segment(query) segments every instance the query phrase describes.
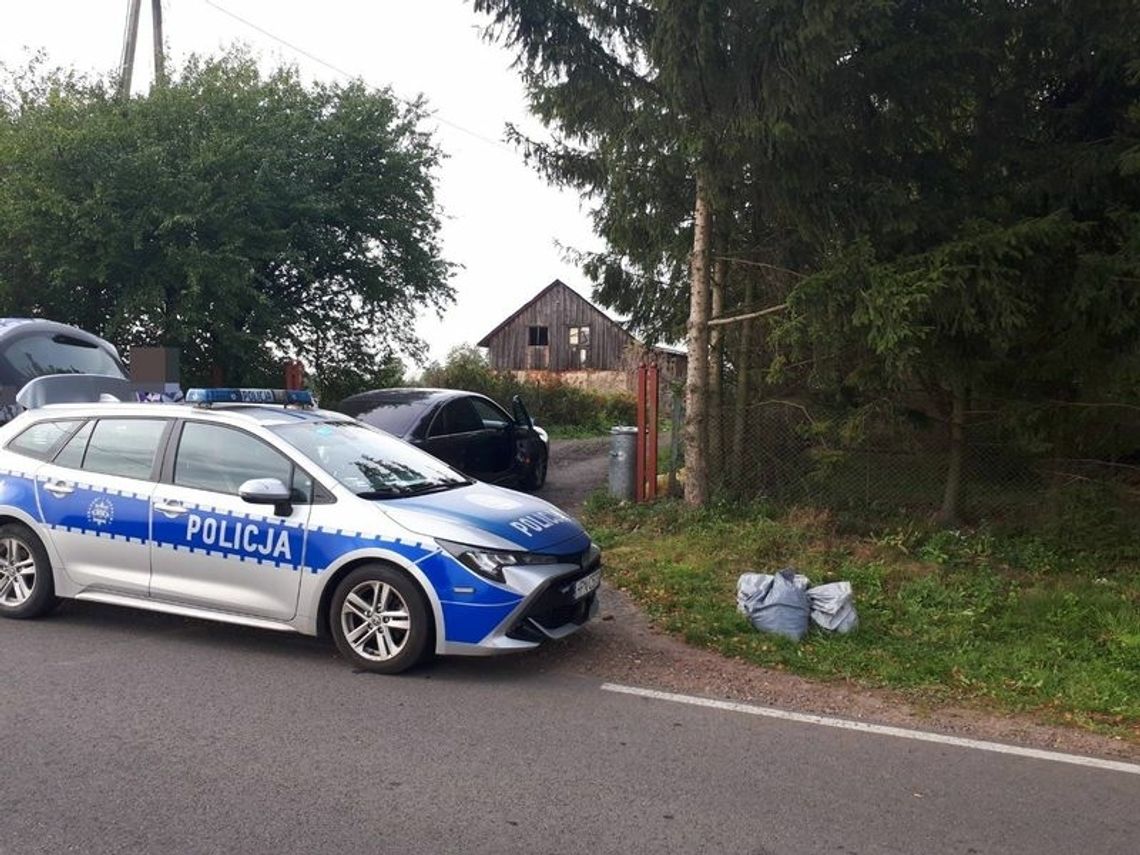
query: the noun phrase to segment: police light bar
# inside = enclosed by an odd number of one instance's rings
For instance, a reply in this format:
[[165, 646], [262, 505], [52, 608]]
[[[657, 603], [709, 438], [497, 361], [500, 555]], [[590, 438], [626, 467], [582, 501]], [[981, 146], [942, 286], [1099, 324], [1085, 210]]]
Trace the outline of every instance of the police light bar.
[[185, 401], [192, 404], [207, 405], [218, 403], [242, 403], [314, 406], [315, 402], [312, 393], [307, 390], [265, 389], [253, 388], [194, 388], [187, 391]]

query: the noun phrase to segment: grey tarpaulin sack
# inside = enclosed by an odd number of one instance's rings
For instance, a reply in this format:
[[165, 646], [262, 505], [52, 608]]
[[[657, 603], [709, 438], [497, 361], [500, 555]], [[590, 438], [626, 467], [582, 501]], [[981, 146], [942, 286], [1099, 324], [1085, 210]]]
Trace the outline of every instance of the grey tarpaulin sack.
[[[753, 572], [746, 572], [739, 577], [737, 585], [737, 608], [740, 613], [747, 615], [748, 611], [745, 604], [751, 597], [762, 589], [766, 590], [772, 583], [773, 575]], [[793, 573], [793, 581], [796, 586], [802, 589], [808, 589], [811, 583], [808, 577], [794, 572], [793, 568], [786, 568], [785, 572]]]
[[738, 610], [746, 615], [757, 630], [773, 633], [798, 641], [807, 633], [809, 624], [809, 605], [806, 593], [807, 581], [805, 577], [798, 576], [791, 570], [783, 570], [773, 576], [762, 574], [743, 574], [737, 582]]
[[855, 630], [858, 625], [858, 617], [853, 604], [853, 594], [850, 582], [842, 581], [817, 586], [809, 589], [807, 595], [811, 608], [811, 619], [823, 629], [844, 634]]
[[773, 577], [769, 574], [764, 574], [752, 572], [741, 574], [738, 580], [736, 592], [737, 598], [737, 609], [741, 614], [748, 615], [748, 610], [746, 604], [753, 596], [762, 591], [766, 591], [770, 586]]

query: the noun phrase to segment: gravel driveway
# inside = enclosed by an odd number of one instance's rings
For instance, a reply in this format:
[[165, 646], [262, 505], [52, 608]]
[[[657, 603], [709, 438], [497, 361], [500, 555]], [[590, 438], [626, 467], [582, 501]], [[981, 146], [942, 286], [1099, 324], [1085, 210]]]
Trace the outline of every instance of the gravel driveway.
[[539, 496], [575, 516], [580, 514], [583, 503], [590, 494], [606, 486], [608, 475], [608, 454], [610, 441], [609, 436], [585, 439], [551, 441], [550, 463], [546, 485], [538, 492]]

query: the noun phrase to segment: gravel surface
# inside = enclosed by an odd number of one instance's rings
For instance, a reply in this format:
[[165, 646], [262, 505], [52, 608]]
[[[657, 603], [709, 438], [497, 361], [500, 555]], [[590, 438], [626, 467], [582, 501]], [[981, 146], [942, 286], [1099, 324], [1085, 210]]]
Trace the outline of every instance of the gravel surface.
[[[1116, 758], [1140, 759], [1140, 744], [1044, 723], [1031, 715], [1000, 715], [973, 708], [939, 705], [924, 707], [889, 690], [875, 689], [845, 681], [819, 681], [761, 667], [690, 646], [656, 629], [626, 594], [602, 584], [602, 619], [561, 643], [548, 645], [532, 655], [496, 661], [495, 668], [534, 667], [534, 657], [544, 661], [542, 666], [592, 676], [615, 682], [742, 701], [825, 715], [833, 715], [1044, 748]], [[578, 514], [586, 497], [606, 484], [609, 438], [552, 442], [549, 480], [540, 495], [572, 514]]]
[[574, 515], [580, 514], [583, 503], [589, 495], [607, 484], [610, 441], [608, 437], [571, 440], [551, 440], [550, 463], [546, 485], [538, 492], [539, 496]]

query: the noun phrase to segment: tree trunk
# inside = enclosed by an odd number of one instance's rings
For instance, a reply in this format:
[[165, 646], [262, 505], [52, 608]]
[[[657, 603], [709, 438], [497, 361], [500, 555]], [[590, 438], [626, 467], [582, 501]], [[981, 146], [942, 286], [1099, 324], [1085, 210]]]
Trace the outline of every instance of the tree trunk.
[[[708, 399], [707, 443], [710, 478], [711, 483], [720, 483], [727, 468], [724, 453], [723, 373], [724, 327], [711, 327], [709, 332], [710, 352]], [[712, 267], [711, 278], [711, 302], [710, 313], [712, 318], [720, 317], [724, 314], [725, 295], [727, 284], [727, 262], [718, 258]]]
[[706, 181], [698, 170], [696, 183], [693, 246], [690, 258], [690, 308], [687, 330], [688, 361], [686, 391], [686, 408], [684, 428], [685, 500], [689, 505], [704, 505], [708, 498], [708, 461], [706, 455], [707, 415], [707, 394], [709, 371], [709, 266], [711, 212]]
[[[752, 352], [752, 332], [753, 320], [740, 321], [739, 348], [737, 359], [737, 376], [732, 437], [732, 458], [734, 470], [743, 476], [747, 471], [744, 455], [745, 438], [750, 391]], [[744, 306], [750, 306], [753, 299], [753, 281], [749, 276], [745, 285]]]
[[949, 465], [942, 506], [937, 518], [941, 524], [955, 524], [959, 519], [962, 489], [962, 471], [966, 445], [965, 426], [965, 413], [967, 402], [967, 389], [963, 386], [959, 385], [954, 388], [949, 427], [950, 446], [949, 453]]

